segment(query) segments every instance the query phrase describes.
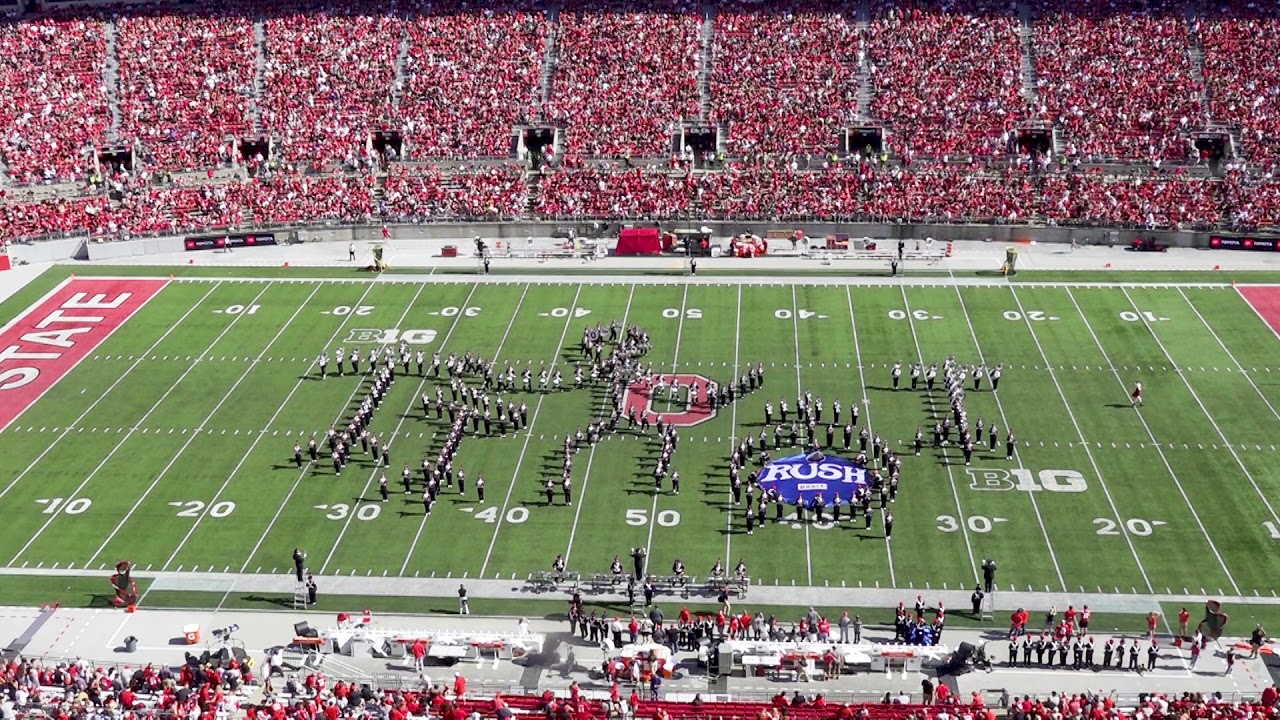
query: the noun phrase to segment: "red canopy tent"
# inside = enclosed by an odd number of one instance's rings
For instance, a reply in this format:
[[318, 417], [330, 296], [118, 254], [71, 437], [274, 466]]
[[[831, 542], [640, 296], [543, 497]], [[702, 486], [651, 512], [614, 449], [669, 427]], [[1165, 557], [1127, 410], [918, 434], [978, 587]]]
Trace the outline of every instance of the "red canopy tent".
[[658, 255], [661, 251], [660, 235], [657, 228], [627, 228], [620, 232], [616, 253], [619, 256], [646, 255]]

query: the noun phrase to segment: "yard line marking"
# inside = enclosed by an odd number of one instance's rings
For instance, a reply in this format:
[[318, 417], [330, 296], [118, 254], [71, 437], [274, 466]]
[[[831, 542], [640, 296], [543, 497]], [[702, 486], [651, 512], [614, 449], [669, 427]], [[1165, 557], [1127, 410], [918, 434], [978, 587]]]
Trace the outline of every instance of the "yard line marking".
[[[574, 520], [564, 558], [565, 563], [567, 568], [571, 556], [577, 528], [582, 509], [585, 504], [585, 493], [590, 475], [592, 465], [599, 443], [592, 446], [588, 457], [584, 472], [582, 484], [578, 493], [578, 503], [575, 511]], [[635, 290], [635, 285], [631, 285], [622, 321], [622, 332], [624, 338], [626, 330]], [[601, 403], [601, 414], [605, 411], [610, 400], [608, 393], [605, 393]], [[612, 434], [602, 435], [602, 439], [612, 438]]]
[[[730, 382], [732, 387], [736, 384], [740, 375], [740, 334], [742, 310], [742, 286], [739, 284], [737, 291], [737, 305], [735, 325], [735, 343], [733, 367], [733, 372]], [[726, 497], [726, 546], [724, 568], [730, 567], [731, 561], [731, 549], [734, 507], [732, 500], [732, 491]], [[737, 430], [736, 421], [737, 409], [739, 402], [735, 398], [731, 410], [731, 416], [730, 457], [737, 446]], [[753, 510], [748, 506], [748, 512]]]
[[[530, 284], [526, 282], [522, 293], [514, 309], [507, 328], [492, 356], [492, 360], [495, 364], [508, 339], [513, 326], [527, 294]], [[403, 576], [407, 569], [426, 524], [427, 517], [424, 513], [398, 575]]]
[[[1083, 439], [1083, 431], [1074, 413], [1055, 372], [1050, 368], [1049, 373], [1075, 431], [1082, 440], [1081, 445], [1092, 467], [1114, 516], [1146, 585], [1149, 593], [1155, 591], [1137, 551], [1129, 530], [1120, 513], [1106, 483], [1099, 465], [1087, 443]], [[1011, 284], [1010, 291], [1012, 296], [1039, 352], [1047, 364], [1049, 359], [1047, 353], [1039, 340], [1032, 323], [1029, 319], [1015, 288]], [[1006, 430], [1008, 425], [1006, 420]]]
[[[97, 474], [137, 431], [136, 426], [128, 431], [125, 435], [102, 460], [67, 497], [67, 502], [54, 512], [11, 559], [7, 565], [12, 565], [51, 525], [64, 510], [71, 501], [77, 497]], [[198, 365], [193, 362], [138, 421], [138, 426], [147, 420], [182, 382]], [[210, 351], [247, 313], [236, 315], [218, 335], [209, 347]], [[255, 304], [272, 284], [266, 283], [251, 302]]]
[[[851, 328], [855, 353], [858, 363], [859, 385], [863, 400], [863, 413], [868, 432], [873, 434], [873, 428], [871, 420], [870, 401], [867, 393], [865, 376], [862, 369], [860, 346], [857, 333], [851, 291], [851, 287], [846, 287], [846, 293], [851, 322]], [[896, 576], [894, 568], [891, 542], [886, 541], [885, 546], [888, 560], [890, 579], [890, 586], [897, 587]], [[882, 523], [887, 512], [886, 508], [881, 508], [882, 514]]]
[[[957, 517], [970, 561], [974, 579], [978, 581], [980, 577], [968, 529], [968, 521], [963, 509], [951, 465], [947, 456], [947, 450], [945, 445], [942, 452], [947, 473], [957, 508]], [[909, 326], [916, 349], [917, 355], [922, 366], [926, 363], [918, 337], [904, 283], [899, 279], [899, 286], [902, 296]], [[936, 415], [936, 407], [933, 391], [927, 391], [932, 415]]]
[[[1068, 591], [1065, 580], [1041, 513], [1034, 492], [1025, 493], [1030, 500], [1044, 539], [1059, 582], [1064, 592]], [[981, 364], [986, 367], [987, 363], [979, 340], [965, 304], [960, 288], [956, 286], [955, 291], [968, 327]], [[998, 392], [991, 393], [994, 400], [1006, 433], [1011, 432], [1011, 427]]]
[[[320, 569], [320, 574], [323, 574], [356, 516], [356, 511], [360, 508], [376, 477], [385, 470], [382, 466], [376, 465], [352, 506], [351, 513], [347, 516], [337, 537], [331, 546], [328, 554]], [[427, 381], [425, 374], [420, 380], [411, 394], [406, 409], [401, 413], [399, 421], [388, 437], [392, 438], [398, 437], [404, 424], [420, 401], [420, 394]], [[460, 320], [465, 316], [465, 312], [460, 311], [455, 315], [453, 323], [438, 347], [443, 349], [460, 324]], [[469, 304], [480, 283], [472, 284], [470, 291], [460, 307], [465, 309]], [[384, 445], [384, 454], [389, 445]]]
[[[85, 565], [92, 564], [133, 516], [146, 499], [199, 436], [198, 434], [191, 434], [171, 460], [156, 476], [124, 516], [88, 560]], [[322, 286], [317, 283], [311, 292], [271, 339], [258, 356], [260, 358], [275, 345], [291, 325], [295, 322], [302, 311], [311, 301]], [[257, 366], [256, 361], [246, 364], [245, 369], [200, 424], [208, 424], [244, 380]], [[268, 422], [268, 426], [275, 420], [279, 413], [278, 409]], [[219, 495], [215, 495], [214, 500], [209, 503], [209, 507], [215, 505]], [[250, 449], [259, 442], [260, 434]]]
[[1182, 289], [1178, 289], [1179, 293], [1188, 304], [1229, 358], [1236, 366], [1266, 405], [1276, 419], [1280, 421], [1280, 413], [1262, 392], [1249, 373], [1245, 371], [1244, 367], [1228, 348], [1220, 337], [1190, 300]]
[[[548, 392], [541, 392], [538, 401], [534, 407], [528, 427], [525, 441], [513, 472], [513, 476], [504, 499], [502, 507], [497, 517], [493, 534], [479, 576], [484, 577], [495, 547], [498, 536], [506, 515], [514, 489], [520, 478], [520, 471], [532, 438], [532, 431]], [[580, 281], [566, 317], [565, 326], [556, 347], [549, 373], [553, 373], [560, 360], [560, 355], [564, 348], [565, 339], [574, 319], [574, 310], [578, 305], [583, 285]]]
[[[1223, 442], [1223, 446], [1235, 460], [1270, 514], [1273, 522], [1280, 524], [1280, 517], [1237, 452], [1236, 448], [1229, 441], [1219, 425], [1205, 406], [1200, 397], [1185, 376], [1179, 375], [1193, 398]], [[1173, 358], [1156, 333], [1149, 320], [1139, 311], [1141, 321], [1166, 357], [1172, 362]], [[1126, 289], [1122, 290], [1127, 299], [1135, 309], [1138, 307]], [[1263, 396], [1264, 400], [1275, 416], [1276, 411]], [[1210, 327], [1210, 331], [1221, 346], [1221, 341]], [[1254, 384], [1254, 388], [1261, 398], [1261, 393]], [[1223, 349], [1230, 357], [1230, 352], [1222, 345]], [[1232, 357], [1233, 362], [1239, 363]], [[1218, 449], [1215, 443], [1214, 450]], [[1251, 378], [1249, 383], [1253, 385]]]
[[[20, 473], [0, 492], [0, 498], [4, 497], [32, 470], [47, 456], [50, 451], [86, 417], [135, 369], [142, 363], [140, 358], [129, 367], [114, 381], [74, 420]], [[166, 330], [146, 352], [152, 351], [176, 329], [222, 285], [220, 281], [211, 286], [209, 290]], [[63, 283], [50, 293], [49, 297], [62, 287]], [[20, 315], [11, 322], [16, 323], [21, 317]], [[47, 298], [39, 300], [42, 304]]]
[[[1229, 570], [1222, 555], [1218, 550], [1194, 506], [1168, 460], [1162, 448], [1157, 445], [1156, 450], [1191, 514], [1238, 596], [1239, 588]], [[1108, 364], [1114, 365], [1084, 312], [1071, 290], [1067, 287], [1066, 291], [1091, 336]], [[1140, 408], [1135, 408], [1135, 413], [1154, 444], [1157, 441]], [[1112, 372], [1127, 397], [1129, 388], [1117, 372]]]
[[[795, 345], [797, 390], [797, 407], [802, 403], [804, 391], [801, 374], [800, 345], [798, 318], [799, 313], [797, 293], [794, 285], [792, 285], [792, 298], [793, 304], [792, 315]], [[806, 551], [807, 585], [813, 586], [812, 560], [810, 526], [809, 522], [804, 523]]]
[[[677, 372], [678, 363], [684, 323], [687, 312], [688, 284], [685, 284], [683, 292], [672, 364], [672, 373]], [[645, 557], [649, 557], [651, 552], [653, 535], [658, 511], [658, 501], [661, 494], [655, 486], [653, 501], [650, 515]]]
[[[299, 473], [293, 484], [275, 512], [272, 518], [266, 526], [252, 550], [248, 554], [244, 563], [238, 572], [243, 574], [266, 539], [299, 487], [302, 481], [313, 466], [309, 462]], [[352, 401], [365, 386], [364, 378], [361, 377], [342, 407], [334, 422], [339, 422], [348, 411]], [[423, 286], [410, 302], [406, 304], [405, 309], [397, 323], [397, 327], [401, 326], [421, 293]], [[339, 325], [339, 330], [335, 332], [330, 341], [330, 345], [341, 331], [356, 316], [351, 312]], [[368, 294], [374, 287], [374, 283], [369, 283], [355, 305], [362, 304]], [[227, 594], [219, 604], [219, 608], [234, 589], [234, 583], [232, 588], [228, 589]], [[164, 567], [168, 566], [177, 555], [176, 550], [166, 563]], [[235, 475], [234, 469], [231, 475]], [[247, 460], [248, 453], [245, 457]]]

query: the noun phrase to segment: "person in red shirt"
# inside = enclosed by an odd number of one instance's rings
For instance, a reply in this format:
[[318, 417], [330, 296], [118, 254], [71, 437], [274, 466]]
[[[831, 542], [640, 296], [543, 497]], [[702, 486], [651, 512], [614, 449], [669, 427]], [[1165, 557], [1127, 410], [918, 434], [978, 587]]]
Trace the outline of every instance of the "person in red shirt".
[[465, 697], [466, 691], [466, 678], [460, 673], [455, 673], [455, 678], [453, 686], [453, 690], [455, 697], [459, 700]]
[[1188, 630], [1190, 615], [1188, 609], [1184, 607], [1178, 612], [1179, 632], [1180, 636], [1184, 638], [1188, 636]]

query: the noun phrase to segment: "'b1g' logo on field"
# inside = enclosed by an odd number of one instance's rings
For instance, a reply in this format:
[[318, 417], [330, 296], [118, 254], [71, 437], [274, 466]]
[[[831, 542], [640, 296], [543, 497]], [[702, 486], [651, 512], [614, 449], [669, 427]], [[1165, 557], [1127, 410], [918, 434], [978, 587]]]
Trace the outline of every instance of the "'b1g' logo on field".
[[1071, 470], [1041, 470], [1037, 476], [1027, 469], [966, 469], [970, 482], [970, 489], [980, 491], [1006, 491], [1015, 490], [1033, 492], [1043, 491], [1071, 493], [1087, 491], [1087, 481], [1081, 473]]
[[402, 331], [398, 329], [362, 329], [356, 328], [349, 331], [344, 343], [349, 344], [397, 344], [401, 342], [412, 345], [425, 345], [434, 341], [437, 335], [437, 331], [428, 329], [412, 329]]

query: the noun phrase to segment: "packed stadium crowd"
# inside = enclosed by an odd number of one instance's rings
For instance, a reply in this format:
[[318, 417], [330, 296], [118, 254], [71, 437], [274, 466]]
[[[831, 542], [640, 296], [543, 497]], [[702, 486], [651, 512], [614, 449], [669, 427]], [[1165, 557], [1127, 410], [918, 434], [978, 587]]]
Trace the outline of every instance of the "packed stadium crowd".
[[134, 667], [95, 664], [84, 660], [60, 661], [13, 657], [0, 664], [0, 716], [83, 720], [100, 717], [153, 718], [197, 717], [208, 718], [244, 717], [250, 720], [334, 720], [357, 717], [432, 718], [443, 720], [505, 720], [524, 715], [552, 720], [703, 720], [711, 717], [730, 720], [993, 720], [1002, 715], [1012, 720], [1173, 720], [1236, 720], [1276, 718], [1278, 693], [1275, 685], [1265, 688], [1258, 697], [1236, 702], [1191, 692], [1143, 694], [1134, 706], [1122, 706], [1115, 695], [1093, 693], [1001, 696], [998, 708], [988, 706], [980, 692], [961, 698], [944, 684], [922, 681], [922, 693], [887, 693], [881, 702], [845, 703], [827, 699], [821, 690], [778, 691], [771, 700], [706, 701], [699, 695], [689, 700], [664, 700], [623, 679], [587, 691], [576, 682], [558, 690], [526, 695], [503, 695], [469, 689], [466, 675], [458, 671], [446, 682], [434, 682], [424, 671], [404, 689], [385, 689], [328, 676], [321, 670], [293, 673], [269, 658], [260, 678], [233, 657], [217, 663], [197, 660], [175, 667], [151, 663]]
[[[520, 0], [481, 8], [456, 0], [423, 6], [410, 0], [355, 5], [284, 0], [271, 6], [53, 10], [0, 26], [2, 157], [1, 239], [85, 231], [110, 237], [271, 223], [517, 218], [682, 217], [753, 220], [828, 218], [1110, 225], [1146, 228], [1254, 228], [1278, 222], [1275, 163], [1280, 160], [1280, 71], [1258, 49], [1280, 33], [1280, 13], [1271, 5], [1235, 0], [1195, 18], [1169, 3], [1136, 0], [1036, 1], [1024, 18], [1010, 5], [984, 0], [849, 3], [797, 0], [780, 7], [749, 0], [726, 1], [709, 12], [690, 0], [671, 0], [641, 8], [620, 0], [575, 0], [554, 11]], [[672, 131], [687, 119], [726, 129], [724, 161], [713, 172], [690, 172], [673, 147]], [[1185, 170], [1200, 159], [1190, 134], [1217, 120], [1237, 131], [1240, 155], [1219, 178]], [[512, 155], [513, 128], [524, 124], [562, 127], [554, 164], [537, 172], [500, 164]], [[889, 151], [826, 161], [842, 128], [864, 123], [886, 127]], [[1013, 141], [1015, 129], [1030, 121], [1050, 123], [1061, 137], [1057, 153], [1031, 156]], [[94, 183], [99, 151], [133, 149], [128, 176]], [[390, 167], [368, 139], [381, 130], [403, 134], [398, 158], [423, 161]], [[24, 187], [79, 182], [81, 192], [54, 198], [29, 196]], [[204, 172], [242, 164], [251, 172], [229, 183]], [[260, 138], [272, 140], [265, 156], [236, 145]], [[1091, 161], [1117, 161], [1121, 167], [1090, 168]]]

